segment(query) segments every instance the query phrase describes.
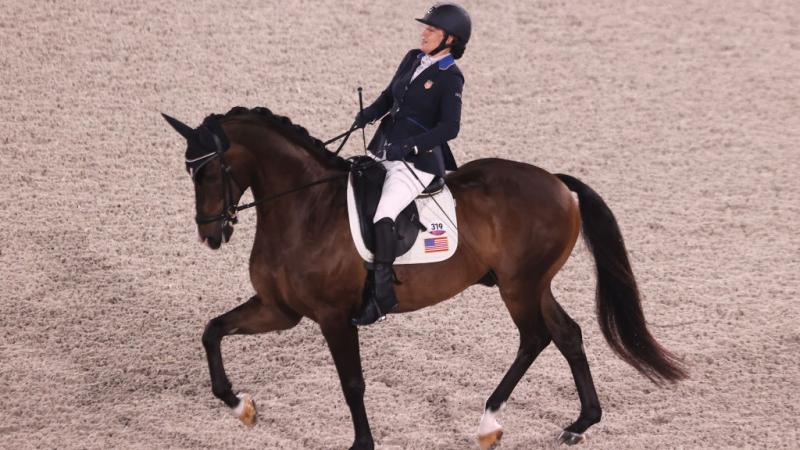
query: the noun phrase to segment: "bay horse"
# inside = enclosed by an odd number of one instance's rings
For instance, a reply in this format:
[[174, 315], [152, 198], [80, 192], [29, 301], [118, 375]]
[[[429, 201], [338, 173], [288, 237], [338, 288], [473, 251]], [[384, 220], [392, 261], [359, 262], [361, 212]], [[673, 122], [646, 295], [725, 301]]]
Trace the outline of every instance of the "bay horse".
[[[163, 116], [188, 141], [187, 162], [194, 184], [199, 239], [213, 250], [232, 237], [237, 202], [248, 187], [256, 200], [256, 234], [250, 257], [249, 272], [255, 294], [243, 304], [209, 321], [202, 336], [210, 372], [212, 391], [248, 426], [256, 421], [255, 403], [249, 394], [235, 394], [222, 364], [221, 339], [227, 335], [264, 333], [294, 327], [304, 316], [318, 323], [332, 355], [354, 426], [353, 450], [375, 448], [363, 399], [365, 388], [359, 352], [358, 330], [349, 320], [359, 306], [366, 270], [350, 236], [346, 203], [348, 161], [333, 154], [303, 128], [265, 108], [236, 108], [223, 115], [212, 115], [194, 129], [170, 117]], [[687, 376], [680, 360], [657, 343], [646, 327], [636, 282], [616, 219], [600, 195], [571, 175], [553, 174], [528, 164], [492, 158], [472, 161], [446, 176], [446, 182], [456, 199], [460, 246], [451, 258], [438, 263], [396, 266], [398, 307], [395, 313], [414, 311], [445, 300], [475, 284], [496, 285], [519, 333], [519, 347], [515, 360], [487, 400], [478, 431], [478, 443], [484, 450], [497, 444], [503, 433], [497, 414], [536, 357], [552, 341], [569, 363], [580, 401], [580, 416], [558, 436], [562, 444], [582, 443], [587, 428], [601, 420], [601, 408], [583, 348], [581, 328], [554, 299], [550, 282], [569, 257], [581, 230], [595, 261], [597, 275], [596, 312], [603, 335], [616, 354], [655, 383], [675, 382]]]

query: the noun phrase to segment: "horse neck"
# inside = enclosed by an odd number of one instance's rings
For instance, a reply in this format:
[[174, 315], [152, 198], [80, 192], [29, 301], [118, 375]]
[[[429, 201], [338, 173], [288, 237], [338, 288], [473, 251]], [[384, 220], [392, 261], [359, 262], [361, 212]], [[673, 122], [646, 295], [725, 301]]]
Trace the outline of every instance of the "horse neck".
[[[313, 150], [307, 149], [289, 139], [276, 130], [262, 126], [251, 125], [240, 127], [236, 140], [248, 149], [254, 162], [250, 176], [250, 187], [255, 199], [268, 198], [344, 172], [313, 154]], [[257, 206], [259, 221], [269, 222], [271, 229], [284, 229], [288, 227], [307, 227], [302, 222], [309, 211], [316, 210], [325, 205], [330, 206], [330, 200], [334, 194], [333, 185], [326, 183], [321, 186], [317, 185], [285, 196], [272, 202], [261, 204]], [[283, 211], [290, 209], [296, 212], [291, 214], [269, 214], [277, 209]]]
[[278, 194], [335, 174], [338, 170], [313, 154], [313, 150], [309, 150], [294, 142], [277, 131], [268, 127], [254, 125], [250, 126], [241, 127], [237, 139], [243, 146], [249, 149], [255, 162], [251, 187], [255, 196], [261, 198]]

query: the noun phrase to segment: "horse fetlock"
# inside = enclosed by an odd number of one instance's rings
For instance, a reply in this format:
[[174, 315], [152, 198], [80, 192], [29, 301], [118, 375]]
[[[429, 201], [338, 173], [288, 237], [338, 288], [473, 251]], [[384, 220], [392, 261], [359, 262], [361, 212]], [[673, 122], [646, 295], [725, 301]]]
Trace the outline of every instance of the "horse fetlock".
[[577, 445], [585, 442], [586, 440], [585, 434], [581, 433], [576, 433], [569, 431], [565, 430], [558, 436], [558, 443], [568, 445]]
[[375, 446], [374, 445], [374, 441], [371, 436], [366, 438], [357, 438], [352, 445], [349, 450], [374, 450]]
[[597, 407], [589, 407], [582, 409], [582, 410], [577, 420], [571, 425], [565, 428], [565, 431], [580, 434], [586, 431], [591, 426], [600, 422], [602, 415], [602, 411], [599, 406]]
[[223, 401], [231, 407], [235, 407], [238, 403], [235, 396], [232, 391], [232, 387], [231, 383], [226, 380], [222, 383], [217, 384], [212, 382], [212, 391], [213, 395]]
[[240, 393], [235, 396], [238, 398], [239, 402], [236, 407], [232, 409], [233, 414], [245, 425], [249, 427], [254, 426], [257, 420], [257, 413], [255, 403], [253, 399], [249, 394], [244, 393]]
[[580, 418], [590, 422], [591, 425], [593, 425], [600, 422], [602, 417], [602, 411], [599, 406], [595, 408], [588, 408], [587, 413], [582, 413]]
[[497, 409], [487, 408], [483, 413], [478, 430], [478, 444], [482, 450], [487, 450], [496, 447], [499, 443], [503, 434], [503, 429], [497, 420], [500, 410], [504, 406], [504, 402]]

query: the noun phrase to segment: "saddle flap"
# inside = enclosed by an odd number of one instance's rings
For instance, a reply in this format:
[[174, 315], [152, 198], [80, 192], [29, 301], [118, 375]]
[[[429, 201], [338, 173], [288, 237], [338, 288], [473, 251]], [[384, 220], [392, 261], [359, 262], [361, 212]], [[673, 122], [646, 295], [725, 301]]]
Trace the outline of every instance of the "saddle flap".
[[[351, 173], [349, 181], [353, 190], [359, 226], [364, 244], [370, 252], [374, 252], [374, 244], [373, 219], [379, 203], [386, 174], [386, 169], [370, 157], [362, 156], [354, 159], [354, 169]], [[400, 214], [395, 220], [395, 226], [399, 240], [396, 245], [396, 256], [400, 256], [406, 253], [414, 243], [419, 232], [427, 230], [420, 222], [416, 205], [413, 201]]]
[[[446, 260], [455, 253], [458, 243], [455, 202], [443, 178], [437, 177], [429, 186], [430, 193], [423, 193], [398, 216], [395, 223], [398, 234], [395, 265], [428, 263]], [[379, 202], [386, 171], [384, 167], [371, 158], [364, 156], [355, 158], [347, 190], [348, 215], [352, 238], [359, 255], [367, 262], [372, 262], [374, 246], [373, 225], [372, 221]]]

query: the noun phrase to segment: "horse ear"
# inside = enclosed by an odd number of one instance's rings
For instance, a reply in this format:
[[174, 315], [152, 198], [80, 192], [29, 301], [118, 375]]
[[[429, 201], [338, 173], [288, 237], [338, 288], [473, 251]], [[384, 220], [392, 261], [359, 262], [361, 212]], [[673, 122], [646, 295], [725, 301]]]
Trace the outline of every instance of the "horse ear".
[[182, 136], [186, 139], [189, 140], [193, 139], [195, 135], [193, 128], [168, 115], [161, 113], [162, 117]]

